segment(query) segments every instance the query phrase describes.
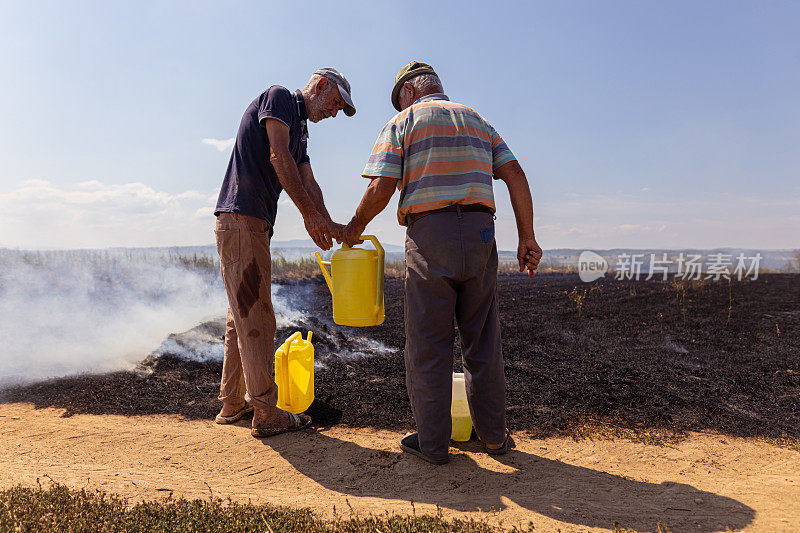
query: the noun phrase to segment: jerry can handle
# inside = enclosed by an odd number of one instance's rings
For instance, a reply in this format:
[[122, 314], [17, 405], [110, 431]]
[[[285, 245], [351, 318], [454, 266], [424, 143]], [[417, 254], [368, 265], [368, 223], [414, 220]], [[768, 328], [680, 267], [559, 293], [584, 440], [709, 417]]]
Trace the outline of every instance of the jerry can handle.
[[331, 261], [323, 261], [320, 252], [316, 250], [315, 255], [318, 262], [322, 271], [324, 277], [331, 293], [333, 294], [333, 283], [330, 275], [326, 267], [331, 265]]
[[372, 243], [379, 255], [379, 263], [377, 283], [377, 290], [376, 313], [379, 312], [384, 299], [384, 267], [385, 253], [383, 248], [375, 235], [361, 235], [359, 238], [363, 240], [368, 240]]
[[[287, 344], [287, 348], [290, 344], [296, 340], [301, 339], [302, 339], [302, 333], [299, 331], [297, 331], [291, 335], [285, 342], [284, 344]], [[287, 350], [287, 354], [288, 352], [288, 348]]]
[[281, 395], [281, 387], [279, 387], [279, 396], [283, 397], [281, 403], [288, 407], [291, 403], [291, 394], [289, 393], [290, 383], [288, 366], [289, 362], [289, 356], [292, 343], [299, 338], [302, 339], [302, 332], [297, 331], [288, 338], [284, 345], [284, 355], [281, 366], [285, 384], [286, 385], [284, 393]]

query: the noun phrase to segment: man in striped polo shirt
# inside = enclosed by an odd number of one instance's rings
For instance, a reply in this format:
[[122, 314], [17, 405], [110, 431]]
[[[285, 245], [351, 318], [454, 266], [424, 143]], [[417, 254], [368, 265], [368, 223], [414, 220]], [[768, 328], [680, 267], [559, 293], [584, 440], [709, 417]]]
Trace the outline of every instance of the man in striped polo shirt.
[[532, 278], [542, 254], [534, 236], [532, 199], [526, 176], [500, 135], [473, 109], [449, 100], [432, 66], [414, 60], [399, 71], [390, 100], [399, 113], [386, 124], [379, 135], [362, 176], [371, 180], [354, 216], [339, 237], [350, 245], [357, 244], [368, 223], [386, 207], [396, 187], [400, 192], [398, 222], [407, 227], [405, 250], [406, 269], [405, 290], [406, 333], [405, 357], [407, 386], [418, 431], [401, 439], [400, 448], [435, 464], [447, 464], [451, 424], [450, 409], [455, 315], [461, 339], [467, 395], [475, 430], [489, 453], [502, 454], [514, 445], [506, 426], [505, 389], [497, 294], [497, 251], [494, 236], [494, 215], [493, 178], [504, 181], [509, 190], [519, 236], [518, 256], [520, 271], [526, 270]]

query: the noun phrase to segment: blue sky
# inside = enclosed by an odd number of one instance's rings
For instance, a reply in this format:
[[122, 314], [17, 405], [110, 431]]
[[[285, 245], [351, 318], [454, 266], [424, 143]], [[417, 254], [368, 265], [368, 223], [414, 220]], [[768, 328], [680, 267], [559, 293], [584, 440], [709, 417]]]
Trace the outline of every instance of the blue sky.
[[[318, 66], [336, 66], [350, 79], [358, 112], [352, 120], [341, 116], [311, 126], [309, 153], [332, 215], [344, 223], [351, 216], [367, 182], [359, 176], [380, 127], [395, 113], [388, 99], [396, 69], [414, 58], [434, 64], [451, 99], [473, 106], [496, 127], [518, 157], [533, 186], [538, 239], [544, 248], [800, 247], [800, 19], [800, 4], [793, 2], [481, 2], [402, 4], [393, 3], [163, 2], [0, 2], [0, 247], [83, 247], [211, 244], [214, 205], [230, 153], [224, 142], [234, 136], [242, 113], [252, 99], [271, 84], [300, 88]], [[497, 183], [498, 241], [502, 249], [516, 248], [516, 231], [506, 189]], [[279, 210], [275, 240], [305, 238], [300, 216], [284, 194]], [[395, 221], [396, 199], [368, 229], [388, 243], [402, 244], [403, 231]]]

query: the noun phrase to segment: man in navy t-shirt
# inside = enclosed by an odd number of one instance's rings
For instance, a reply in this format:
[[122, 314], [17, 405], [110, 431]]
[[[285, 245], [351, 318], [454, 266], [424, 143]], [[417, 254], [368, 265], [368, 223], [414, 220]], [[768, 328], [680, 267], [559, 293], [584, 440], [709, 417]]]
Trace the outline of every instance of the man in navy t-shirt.
[[293, 93], [281, 86], [272, 86], [256, 98], [248, 107], [243, 116], [215, 210], [217, 218], [215, 233], [222, 274], [229, 302], [222, 378], [219, 398], [224, 404], [215, 422], [223, 424], [236, 422], [254, 409], [251, 434], [259, 438], [309, 426], [309, 416], [289, 413], [277, 408], [277, 388], [273, 379], [275, 320], [271, 299], [271, 260], [269, 246], [276, 215], [278, 197], [284, 189], [300, 211], [308, 234], [320, 248], [328, 250], [342, 226], [333, 222], [324, 204], [322, 193], [314, 177], [307, 152], [307, 121], [316, 122], [336, 115], [341, 109], [348, 117], [355, 114], [349, 82], [335, 68], [324, 68], [316, 71], [304, 88]]

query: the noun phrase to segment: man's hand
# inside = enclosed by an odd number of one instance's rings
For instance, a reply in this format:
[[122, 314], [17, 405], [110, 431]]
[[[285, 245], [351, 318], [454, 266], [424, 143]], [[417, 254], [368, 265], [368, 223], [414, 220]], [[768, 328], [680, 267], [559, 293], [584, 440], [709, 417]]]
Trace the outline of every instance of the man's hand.
[[341, 236], [343, 231], [345, 227], [343, 224], [336, 223], [332, 221], [328, 223], [329, 232], [332, 238], [336, 240], [339, 244], [343, 241]]
[[324, 218], [318, 211], [314, 211], [309, 215], [304, 217], [304, 224], [307, 231], [316, 245], [323, 250], [329, 250], [332, 246], [332, 230], [331, 223]]
[[363, 243], [363, 240], [359, 239], [365, 228], [358, 224], [356, 217], [353, 217], [348, 225], [343, 228], [340, 235], [342, 241], [349, 246], [352, 246]]
[[534, 237], [528, 239], [520, 240], [517, 255], [519, 263], [519, 271], [522, 272], [526, 269], [530, 278], [533, 278], [543, 253], [542, 250], [536, 241]]

